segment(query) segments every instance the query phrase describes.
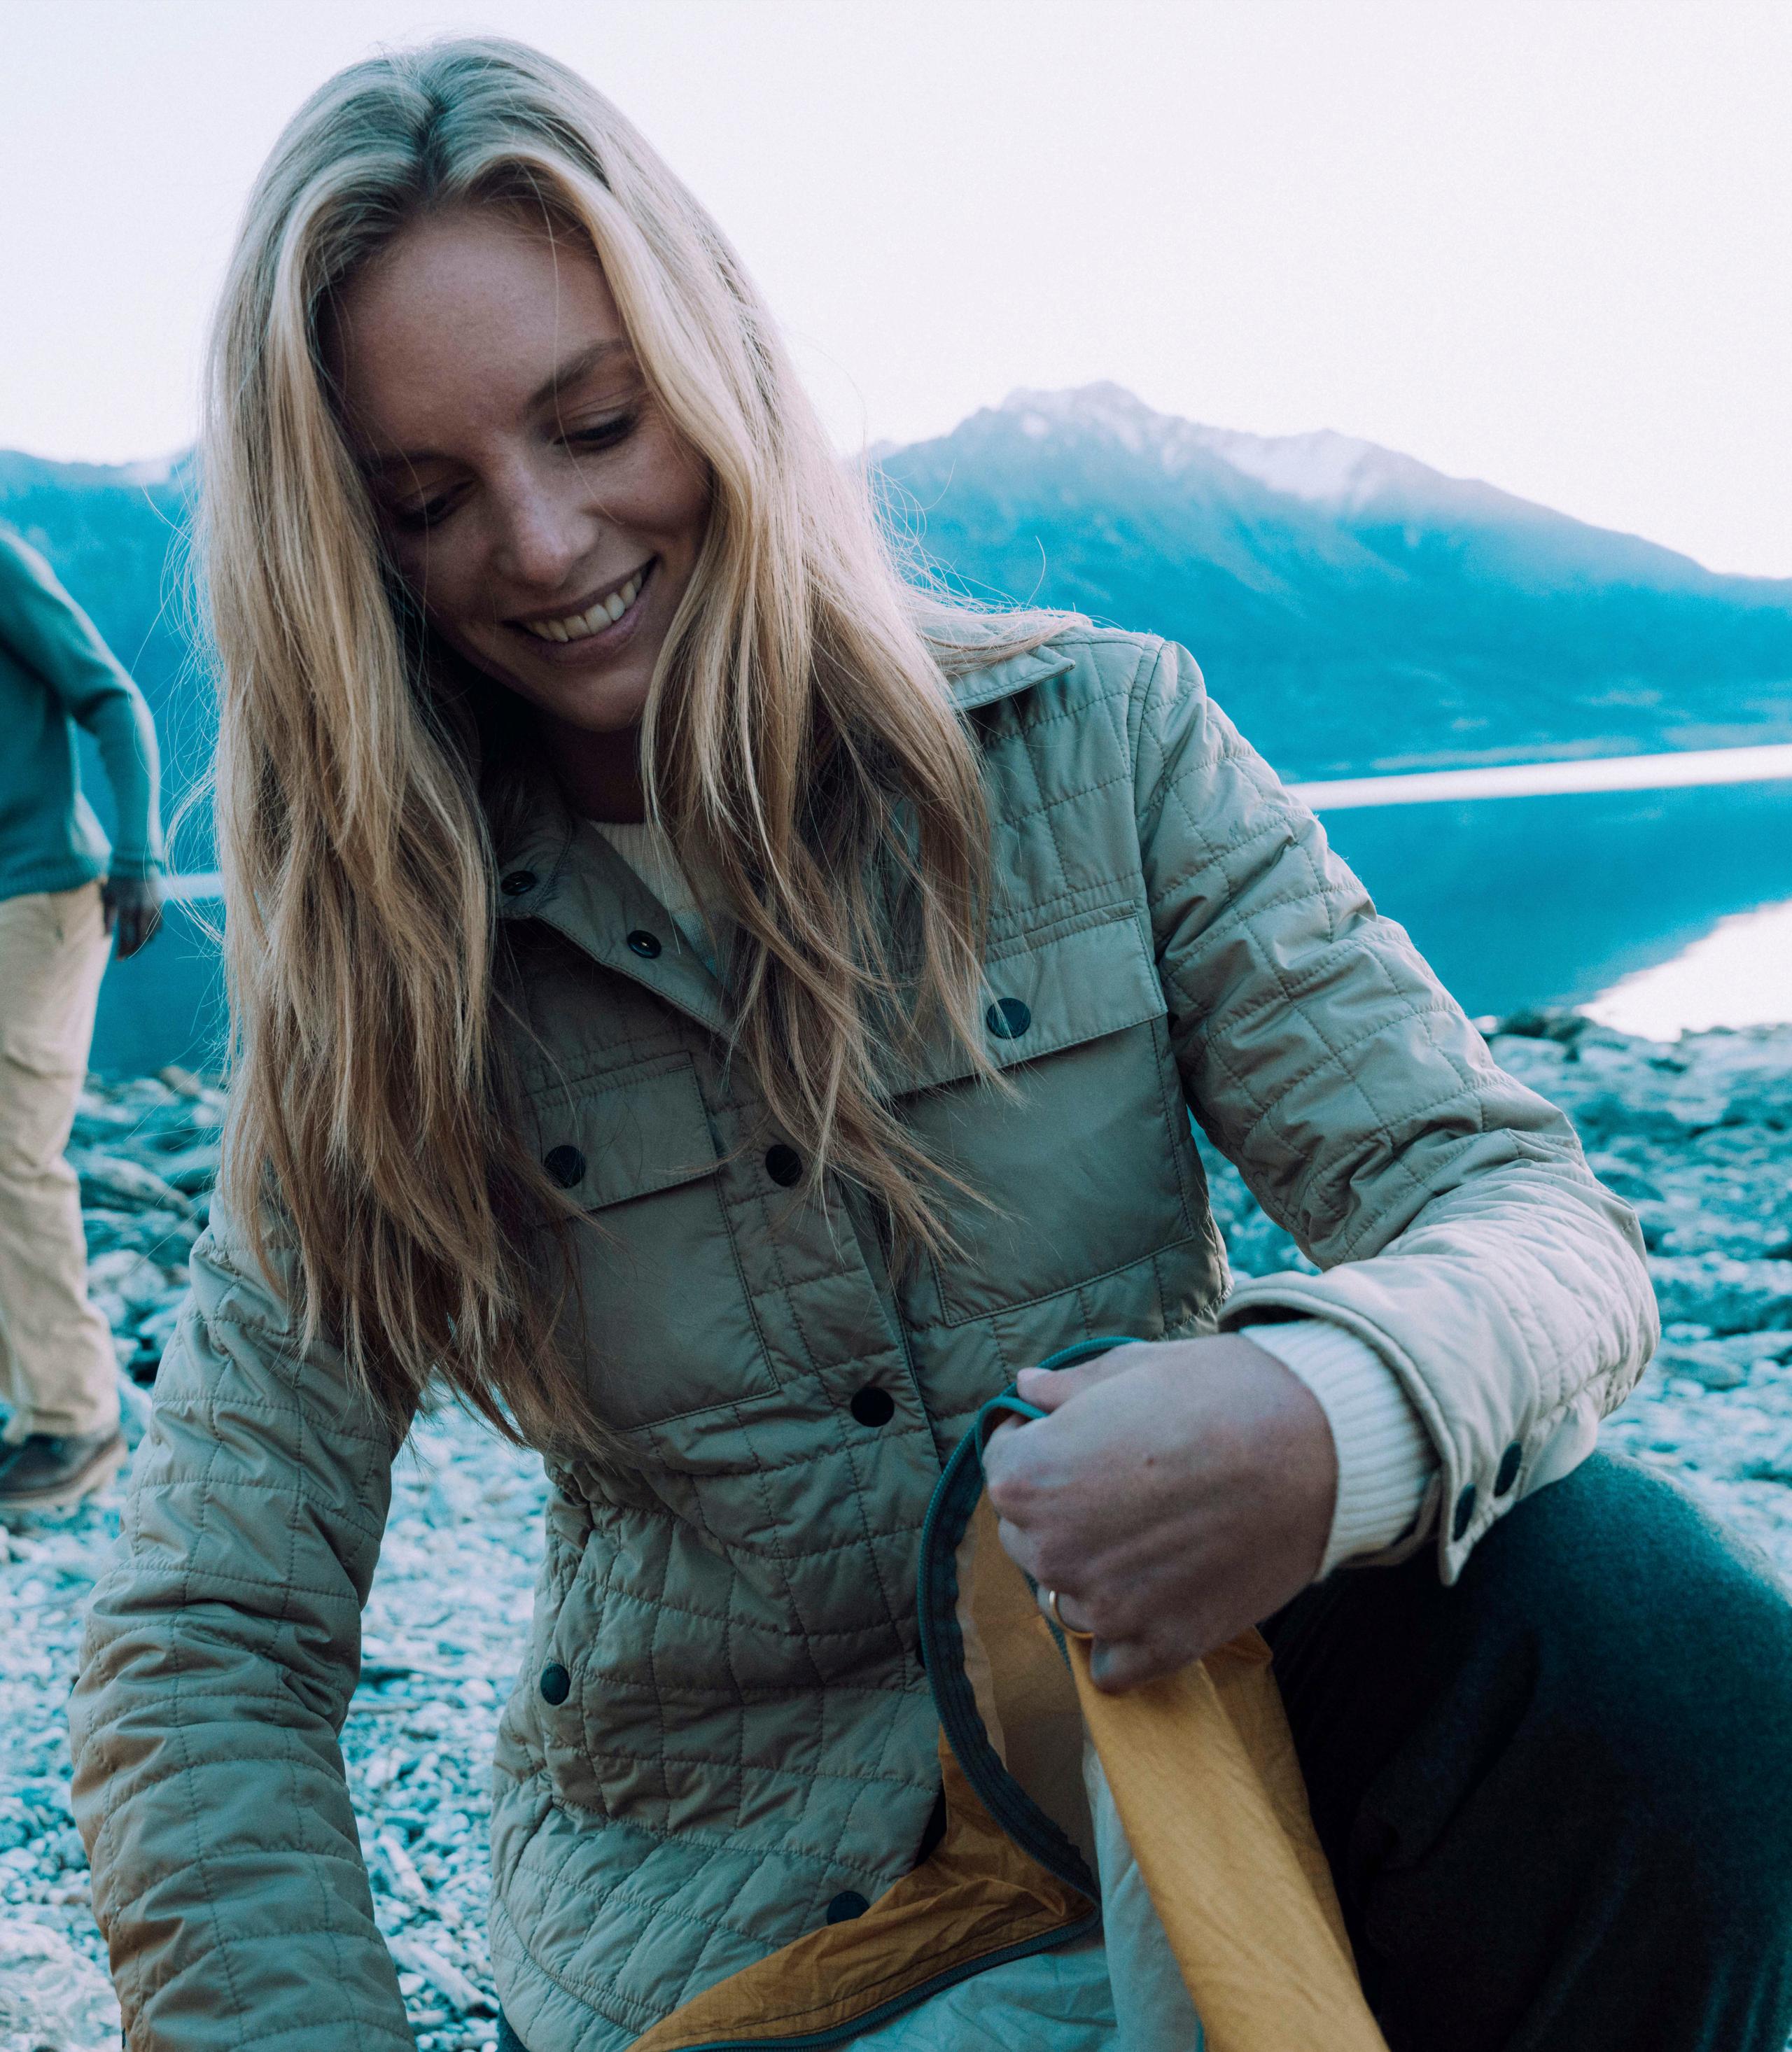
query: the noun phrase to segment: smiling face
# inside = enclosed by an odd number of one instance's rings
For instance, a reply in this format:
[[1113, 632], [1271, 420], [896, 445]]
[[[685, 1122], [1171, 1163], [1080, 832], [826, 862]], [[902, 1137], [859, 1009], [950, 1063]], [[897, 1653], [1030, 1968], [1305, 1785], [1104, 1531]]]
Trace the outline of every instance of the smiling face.
[[480, 670], [529, 702], [574, 759], [631, 747], [660, 649], [694, 568], [707, 521], [704, 469], [649, 393], [606, 280], [591, 254], [500, 211], [467, 209], [419, 219], [351, 281], [338, 306], [330, 352], [344, 404], [345, 425], [372, 495], [396, 567], [435, 632]]

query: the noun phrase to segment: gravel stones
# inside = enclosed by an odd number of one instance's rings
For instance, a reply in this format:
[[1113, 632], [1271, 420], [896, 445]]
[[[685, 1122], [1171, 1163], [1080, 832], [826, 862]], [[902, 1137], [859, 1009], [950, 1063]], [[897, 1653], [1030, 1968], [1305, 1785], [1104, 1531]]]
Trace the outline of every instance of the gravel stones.
[[53, 1927], [28, 1921], [0, 1921], [0, 2052], [117, 2052], [120, 2027], [119, 2007], [108, 1976]]
[[[1720, 1335], [1748, 1335], [1792, 1328], [1792, 1264], [1778, 1259], [1739, 1259], [1719, 1251], [1656, 1255], [1652, 1258], [1651, 1269], [1664, 1322], [1696, 1322]], [[1676, 1243], [1687, 1236], [1676, 1232]]]

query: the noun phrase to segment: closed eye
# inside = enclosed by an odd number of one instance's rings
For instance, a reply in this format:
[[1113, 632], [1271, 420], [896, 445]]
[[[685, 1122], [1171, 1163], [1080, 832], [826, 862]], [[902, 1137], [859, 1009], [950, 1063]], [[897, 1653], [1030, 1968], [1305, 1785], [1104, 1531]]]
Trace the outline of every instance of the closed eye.
[[569, 446], [581, 449], [594, 449], [614, 446], [627, 439], [638, 424], [639, 413], [629, 410], [600, 422], [565, 431], [563, 437]]
[[439, 524], [453, 512], [463, 494], [452, 492], [439, 495], [416, 506], [399, 506], [389, 508], [389, 516], [396, 525], [408, 531], [420, 531]]

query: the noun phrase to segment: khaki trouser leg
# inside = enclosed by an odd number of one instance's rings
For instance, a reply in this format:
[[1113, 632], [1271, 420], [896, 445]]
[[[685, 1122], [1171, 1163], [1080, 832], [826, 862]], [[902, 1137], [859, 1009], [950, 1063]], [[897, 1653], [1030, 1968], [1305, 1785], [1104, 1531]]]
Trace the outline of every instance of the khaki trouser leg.
[[63, 1157], [90, 1048], [96, 997], [110, 948], [97, 884], [69, 891], [0, 899], [0, 1395], [14, 1409], [5, 1437], [14, 1442], [33, 1431], [65, 1436], [107, 1430], [119, 1417], [116, 1361], [109, 1329], [85, 1296], [85, 1249], [76, 1176]]

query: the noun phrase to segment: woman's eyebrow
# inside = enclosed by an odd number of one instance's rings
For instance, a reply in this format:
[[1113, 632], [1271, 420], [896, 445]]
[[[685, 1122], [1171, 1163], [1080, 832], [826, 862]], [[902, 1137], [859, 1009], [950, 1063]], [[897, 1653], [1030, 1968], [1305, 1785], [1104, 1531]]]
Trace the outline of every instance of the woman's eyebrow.
[[[526, 401], [525, 411], [533, 413], [543, 408], [594, 370], [614, 358], [633, 360], [629, 343], [622, 338], [608, 338], [584, 347], [558, 365]], [[431, 462], [446, 460], [438, 451], [418, 450], [371, 455], [362, 459], [359, 467], [363, 475], [373, 478], [417, 468]]]
[[553, 370], [527, 401], [527, 411], [535, 411], [611, 358], [630, 358], [633, 353], [627, 341], [618, 336], [599, 340], [574, 353]]

